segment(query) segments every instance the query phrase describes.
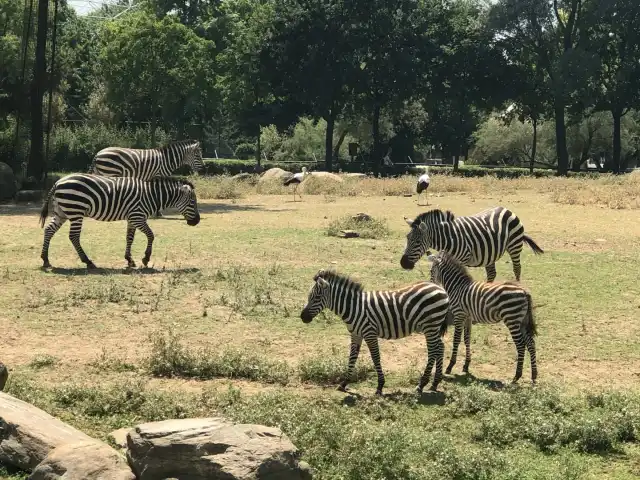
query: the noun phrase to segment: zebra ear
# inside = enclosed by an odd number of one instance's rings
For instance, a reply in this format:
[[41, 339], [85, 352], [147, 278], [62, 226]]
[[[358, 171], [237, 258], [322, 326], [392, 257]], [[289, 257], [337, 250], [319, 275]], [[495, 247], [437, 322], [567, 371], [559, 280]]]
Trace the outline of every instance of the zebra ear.
[[329, 285], [329, 284], [324, 278], [320, 277], [318, 277], [317, 282], [320, 286], [324, 287], [328, 287]]
[[423, 232], [425, 232], [427, 231], [427, 227], [425, 223], [423, 222], [422, 221], [419, 225], [419, 229]]
[[405, 221], [406, 221], [409, 226], [412, 226], [414, 220], [405, 216], [403, 217]]

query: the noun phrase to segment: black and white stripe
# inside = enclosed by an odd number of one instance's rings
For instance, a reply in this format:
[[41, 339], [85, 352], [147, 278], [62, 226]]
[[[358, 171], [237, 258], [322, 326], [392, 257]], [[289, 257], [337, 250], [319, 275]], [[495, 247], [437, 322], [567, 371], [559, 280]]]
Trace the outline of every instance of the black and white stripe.
[[444, 289], [432, 283], [423, 281], [399, 289], [386, 291], [365, 291], [361, 285], [348, 278], [331, 271], [320, 270], [314, 277], [314, 284], [309, 294], [308, 302], [301, 313], [301, 318], [304, 323], [309, 323], [323, 308], [328, 308], [343, 319], [351, 335], [351, 342], [347, 377], [338, 388], [345, 392], [348, 381], [352, 376], [363, 339], [368, 346], [378, 377], [378, 383], [376, 394], [381, 395], [385, 381], [380, 361], [378, 338], [389, 339], [399, 339], [414, 333], [422, 333], [426, 336], [428, 359], [427, 364], [416, 390], [420, 393], [428, 382], [431, 371], [435, 362], [435, 374], [431, 389], [435, 391], [442, 378], [444, 347], [442, 339], [447, 327], [446, 318], [449, 306], [449, 298]]
[[470, 267], [486, 266], [487, 281], [492, 282], [496, 276], [495, 262], [507, 252], [511, 258], [516, 281], [520, 281], [521, 269], [520, 258], [524, 241], [530, 246], [535, 254], [542, 254], [543, 250], [528, 236], [524, 234], [524, 227], [519, 218], [511, 211], [503, 207], [495, 207], [470, 216], [455, 217], [452, 212], [435, 209], [424, 213], [412, 220], [404, 217], [411, 229], [407, 236], [407, 244], [400, 262], [403, 269], [412, 269], [420, 258], [432, 248], [448, 252], [457, 258], [464, 265]]
[[191, 183], [183, 179], [167, 177], [158, 177], [149, 181], [128, 177], [105, 177], [87, 174], [71, 174], [58, 180], [51, 189], [44, 203], [40, 217], [40, 223], [43, 228], [51, 205], [52, 217], [45, 229], [43, 246], [41, 256], [44, 268], [50, 267], [48, 252], [50, 241], [53, 236], [68, 219], [70, 223], [69, 237], [81, 260], [90, 268], [96, 268], [80, 245], [80, 236], [84, 217], [88, 217], [101, 221], [127, 220], [128, 224], [127, 228], [125, 258], [130, 268], [136, 266], [131, 257], [131, 248], [136, 228], [142, 231], [147, 237], [147, 247], [142, 262], [146, 267], [152, 253], [153, 233], [147, 223], [147, 218], [160, 209], [174, 207], [185, 217], [188, 225], [197, 225], [200, 220], [195, 189]]
[[537, 367], [535, 342], [536, 326], [532, 311], [532, 297], [524, 288], [513, 282], [493, 283], [474, 281], [465, 266], [448, 253], [442, 251], [435, 255], [431, 255], [427, 258], [432, 262], [431, 271], [431, 281], [441, 285], [449, 295], [452, 315], [454, 319], [455, 328], [452, 357], [445, 373], [449, 374], [456, 362], [458, 348], [463, 328], [466, 354], [463, 372], [468, 373], [471, 359], [470, 344], [471, 325], [476, 323], [489, 324], [504, 322], [510, 332], [517, 351], [517, 364], [513, 383], [517, 382], [522, 374], [525, 350], [528, 350], [531, 363], [531, 373], [532, 383], [537, 379]]
[[158, 176], [169, 176], [183, 165], [189, 166], [194, 172], [200, 172], [204, 167], [200, 142], [195, 140], [184, 140], [169, 144], [161, 148], [145, 149], [137, 149], [118, 147], [113, 146], [102, 149], [94, 157], [89, 173], [111, 177], [133, 177], [148, 180]]

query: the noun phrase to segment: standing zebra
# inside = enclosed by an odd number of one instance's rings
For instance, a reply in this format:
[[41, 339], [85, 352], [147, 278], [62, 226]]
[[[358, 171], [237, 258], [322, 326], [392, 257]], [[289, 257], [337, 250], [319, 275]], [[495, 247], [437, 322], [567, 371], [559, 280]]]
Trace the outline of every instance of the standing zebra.
[[378, 338], [391, 339], [399, 339], [416, 332], [422, 333], [426, 336], [428, 361], [416, 391], [421, 393], [428, 380], [435, 361], [435, 374], [431, 389], [435, 392], [442, 377], [444, 350], [442, 338], [447, 328], [446, 318], [449, 307], [449, 298], [444, 289], [432, 283], [423, 281], [399, 289], [386, 291], [365, 291], [359, 283], [331, 271], [320, 270], [314, 277], [315, 283], [309, 293], [308, 301], [300, 315], [303, 322], [308, 324], [323, 308], [329, 308], [343, 319], [351, 335], [350, 351], [347, 376], [341, 383], [338, 389], [345, 392], [348, 381], [352, 376], [363, 339], [368, 346], [378, 377], [377, 395], [381, 395], [385, 381], [380, 361]]
[[41, 257], [44, 263], [43, 268], [51, 267], [47, 253], [51, 239], [68, 218], [70, 222], [69, 237], [81, 260], [90, 269], [96, 268], [81, 247], [80, 236], [84, 217], [88, 217], [101, 221], [127, 220], [128, 224], [127, 228], [125, 258], [130, 268], [136, 267], [131, 255], [131, 246], [133, 242], [136, 228], [143, 232], [147, 238], [147, 246], [142, 263], [146, 267], [151, 256], [154, 235], [147, 223], [147, 218], [161, 208], [176, 207], [185, 218], [188, 225], [195, 226], [200, 220], [195, 189], [191, 183], [182, 179], [167, 177], [156, 177], [149, 181], [128, 177], [110, 178], [87, 174], [72, 174], [59, 179], [51, 189], [44, 203], [40, 216], [40, 224], [43, 228], [51, 205], [53, 214], [45, 230]]
[[511, 259], [516, 280], [520, 281], [521, 270], [520, 257], [524, 241], [530, 246], [535, 254], [543, 254], [543, 250], [528, 236], [524, 234], [524, 227], [519, 218], [511, 211], [503, 207], [495, 207], [470, 216], [455, 217], [452, 212], [435, 209], [421, 214], [413, 220], [404, 217], [411, 229], [407, 236], [407, 244], [400, 262], [402, 268], [410, 270], [425, 253], [430, 254], [429, 248], [446, 251], [453, 255], [464, 265], [470, 267], [486, 266], [487, 281], [492, 282], [496, 276], [495, 262], [507, 252]]
[[452, 356], [445, 373], [449, 374], [456, 362], [458, 348], [464, 324], [464, 336], [466, 355], [463, 372], [468, 373], [471, 359], [470, 344], [471, 327], [473, 323], [495, 323], [504, 322], [509, 330], [517, 350], [517, 364], [513, 384], [522, 376], [525, 348], [529, 351], [532, 383], [536, 383], [537, 369], [535, 344], [536, 326], [532, 311], [532, 297], [524, 288], [512, 282], [493, 283], [474, 281], [464, 265], [448, 253], [442, 251], [435, 255], [429, 255], [428, 259], [432, 262], [430, 275], [431, 281], [440, 285], [449, 293], [451, 309], [454, 319], [455, 329]]
[[[202, 171], [204, 167], [200, 142], [196, 140], [181, 140], [159, 148], [145, 149], [137, 149], [118, 147], [113, 146], [102, 149], [95, 156], [88, 173], [110, 177], [133, 177], [148, 180], [160, 176], [169, 176], [176, 170], [182, 166], [189, 166], [193, 171], [198, 172]], [[161, 211], [153, 212], [161, 217]]]

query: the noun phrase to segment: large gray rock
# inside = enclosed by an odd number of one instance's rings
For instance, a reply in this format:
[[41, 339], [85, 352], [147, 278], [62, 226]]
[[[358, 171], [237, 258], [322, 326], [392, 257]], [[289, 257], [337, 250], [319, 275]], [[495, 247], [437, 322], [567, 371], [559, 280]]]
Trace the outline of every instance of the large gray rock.
[[5, 200], [13, 198], [17, 191], [18, 186], [16, 177], [12, 169], [6, 163], [0, 162], [0, 200]]
[[112, 448], [102, 442], [94, 441], [64, 444], [50, 451], [46, 457], [34, 470], [27, 480], [135, 480], [135, 477], [125, 459]]
[[139, 480], [151, 480], [173, 478], [195, 480], [300, 480], [312, 478], [308, 466], [303, 462], [297, 462], [297, 449], [279, 429], [259, 425], [233, 424], [222, 418], [197, 418], [180, 420], [170, 420], [139, 425], [129, 432], [127, 440], [129, 463]]
[[1, 392], [4, 388], [8, 379], [8, 370], [6, 366], [1, 362], [0, 363], [0, 390]]
[[68, 425], [45, 412], [29, 404], [0, 391], [0, 464], [15, 466], [23, 470], [31, 471], [55, 448], [67, 443], [95, 440], [78, 430]]
[[292, 175], [292, 173], [287, 171], [280, 168], [271, 168], [262, 174], [260, 178], [259, 183], [263, 183], [269, 181], [280, 180], [284, 181], [284, 180]]

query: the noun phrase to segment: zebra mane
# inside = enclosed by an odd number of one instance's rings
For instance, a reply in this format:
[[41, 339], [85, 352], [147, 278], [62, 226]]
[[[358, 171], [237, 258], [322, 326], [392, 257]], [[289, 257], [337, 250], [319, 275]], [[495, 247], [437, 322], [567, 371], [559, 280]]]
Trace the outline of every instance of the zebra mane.
[[318, 278], [322, 278], [330, 283], [342, 283], [344, 286], [357, 291], [360, 292], [364, 290], [364, 287], [360, 283], [345, 275], [342, 275], [332, 270], [321, 270], [313, 277], [315, 282]]
[[465, 265], [454, 256], [449, 253], [445, 251], [440, 251], [436, 257], [436, 261], [441, 262], [444, 266], [448, 266], [454, 269], [461, 275], [468, 279], [473, 280], [473, 278]]
[[423, 222], [427, 223], [431, 220], [442, 221], [452, 221], [455, 219], [455, 215], [449, 210], [444, 211], [440, 209], [434, 209], [423, 213], [417, 216], [414, 220], [412, 224], [412, 228], [417, 227]]

